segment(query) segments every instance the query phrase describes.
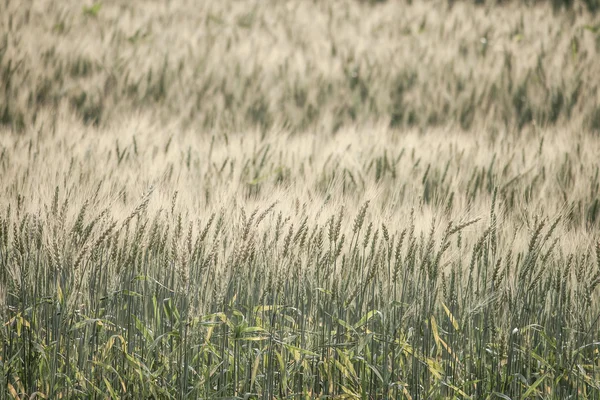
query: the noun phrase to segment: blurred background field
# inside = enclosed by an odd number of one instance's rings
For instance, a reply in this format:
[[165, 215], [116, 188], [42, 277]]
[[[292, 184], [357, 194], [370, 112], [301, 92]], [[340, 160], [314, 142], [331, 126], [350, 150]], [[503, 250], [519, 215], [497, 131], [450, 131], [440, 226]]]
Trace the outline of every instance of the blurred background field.
[[453, 124], [466, 130], [484, 125], [492, 130], [568, 124], [579, 130], [600, 131], [599, 81], [600, 19], [581, 1], [563, 4], [546, 2], [528, 6], [520, 1], [475, 6], [469, 2], [447, 2], [270, 1], [260, 2], [228, 1], [211, 2], [179, 1], [99, 2], [83, 6], [79, 1], [5, 1], [2, 7], [0, 45], [0, 124], [20, 131], [34, 121], [42, 109], [67, 103], [85, 122], [102, 125], [142, 110], [151, 112], [160, 123], [172, 122], [196, 129], [222, 128], [240, 130], [252, 126], [300, 131], [316, 128], [329, 132], [367, 121], [386, 122], [392, 127], [423, 127]]
[[0, 398], [347, 399], [464, 399], [600, 399], [600, 12], [597, 0], [533, 2], [405, 1], [105, 1], [97, 3], [1, 0], [0, 7], [0, 324]]

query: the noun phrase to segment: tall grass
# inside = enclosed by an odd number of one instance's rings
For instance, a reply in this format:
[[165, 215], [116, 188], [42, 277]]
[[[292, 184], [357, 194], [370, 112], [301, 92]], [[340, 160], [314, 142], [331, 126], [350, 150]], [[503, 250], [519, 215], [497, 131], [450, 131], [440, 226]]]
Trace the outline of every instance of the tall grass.
[[[466, 134], [430, 131], [426, 139], [417, 133], [391, 133], [381, 126], [332, 137], [326, 135], [236, 134], [208, 136], [191, 133], [164, 138], [162, 129], [144, 124], [139, 116], [128, 125], [101, 131], [63, 120], [53, 136], [33, 130], [24, 136], [4, 136], [1, 159], [3, 196], [0, 224], [2, 378], [0, 391], [8, 397], [87, 398], [487, 398], [597, 398], [600, 392], [599, 317], [600, 249], [596, 208], [598, 192], [598, 139], [550, 131], [540, 136], [481, 135], [476, 143]], [[62, 149], [69, 149], [69, 157], [56, 158]]]
[[210, 398], [269, 399], [353, 398], [600, 399], [600, 109], [598, 93], [600, 31], [592, 0], [538, 3], [353, 1], [165, 2], [3, 1], [0, 9], [0, 399]]

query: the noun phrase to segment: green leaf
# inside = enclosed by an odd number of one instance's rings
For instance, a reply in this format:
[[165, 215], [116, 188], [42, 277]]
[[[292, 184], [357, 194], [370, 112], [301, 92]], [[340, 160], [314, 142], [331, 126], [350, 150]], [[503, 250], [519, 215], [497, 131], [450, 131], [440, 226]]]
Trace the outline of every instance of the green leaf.
[[371, 310], [365, 315], [364, 315], [358, 323], [354, 325], [354, 328], [357, 329], [365, 324], [370, 320], [376, 315], [382, 316], [381, 312], [377, 310]]
[[446, 305], [443, 303], [442, 302], [442, 306], [450, 321], [455, 330], [457, 331], [459, 330], [459, 326], [457, 321]]
[[458, 393], [463, 398], [467, 399], [471, 399], [472, 397], [467, 394], [462, 390], [458, 387], [453, 385], [448, 382], [441, 381], [442, 384], [450, 388]]
[[383, 382], [383, 378], [381, 374], [377, 368], [376, 366], [372, 365], [369, 363], [365, 361], [367, 365], [375, 374], [381, 382]]
[[251, 377], [250, 390], [251, 392], [253, 388], [255, 383], [258, 371], [260, 364], [261, 357], [262, 355], [260, 351], [258, 351], [254, 361], [251, 373]]
[[343, 327], [349, 331], [356, 333], [356, 330], [351, 325], [344, 321], [340, 319], [337, 319], [337, 322]]
[[[81, 328], [87, 325], [103, 326], [105, 322], [101, 319], [94, 319], [90, 318], [83, 321], [81, 321], [73, 325], [70, 331], [73, 331]], [[109, 321], [108, 324], [112, 324]]]
[[111, 396], [111, 398], [115, 399], [119, 398], [119, 397], [109, 382], [106, 377], [103, 377], [103, 380], [106, 386], [108, 391]]
[[599, 34], [600, 32], [600, 23], [599, 23], [595, 25], [587, 25], [583, 26], [584, 29], [589, 31], [595, 34]]
[[325, 289], [321, 287], [317, 287], [319, 288], [316, 288], [316, 290], [322, 293], [329, 295], [333, 295], [333, 292], [330, 290]]
[[522, 398], [526, 398], [530, 396], [543, 381], [548, 375], [546, 374], [544, 374], [533, 383], [527, 390], [524, 394]]
[[144, 337], [147, 342], [153, 342], [154, 338], [153, 337], [152, 331], [151, 331], [134, 315], [132, 315], [134, 319], [136, 328]]
[[144, 296], [136, 292], [124, 289], [124, 290], [121, 291], [121, 294], [125, 296], [137, 297], [140, 298]]
[[259, 341], [269, 339], [269, 335], [267, 331], [266, 332], [263, 328], [257, 327], [245, 327], [247, 328], [242, 329], [241, 333], [242, 335], [246, 334], [257, 333], [262, 333], [262, 335], [248, 336], [244, 336], [240, 338], [239, 339], [239, 340], [248, 341]]
[[102, 2], [97, 2], [90, 6], [89, 7], [85, 6], [83, 8], [83, 14], [90, 17], [97, 17], [100, 10], [102, 6]]
[[443, 370], [440, 364], [435, 360], [431, 358], [427, 358], [429, 359], [426, 359], [426, 363], [429, 369], [429, 370], [432, 374], [437, 380], [441, 380], [442, 378]]
[[313, 357], [319, 357], [319, 354], [312, 352], [308, 350], [297, 347], [292, 345], [286, 344], [284, 344], [284, 347], [289, 351], [293, 353], [296, 352], [303, 355], [307, 355]]

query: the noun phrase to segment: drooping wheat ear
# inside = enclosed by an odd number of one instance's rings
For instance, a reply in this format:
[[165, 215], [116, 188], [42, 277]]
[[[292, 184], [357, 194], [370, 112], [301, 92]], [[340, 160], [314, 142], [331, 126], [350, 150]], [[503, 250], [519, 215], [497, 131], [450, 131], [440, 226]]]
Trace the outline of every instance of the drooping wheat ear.
[[496, 264], [493, 271], [492, 278], [492, 288], [496, 291], [499, 285], [500, 285], [502, 280], [503, 274], [499, 273], [501, 272], [502, 257], [499, 257], [496, 262]]
[[297, 244], [299, 240], [304, 233], [307, 229], [308, 219], [308, 217], [304, 217], [301, 222], [294, 236], [293, 241], [294, 244]]
[[[378, 284], [378, 294], [380, 301], [383, 301], [385, 299], [384, 296], [384, 284], [383, 286], [384, 279], [379, 279], [377, 280]], [[381, 270], [381, 267], [380, 268]]]
[[431, 225], [427, 239], [426, 245], [424, 247], [423, 255], [423, 259], [420, 266], [423, 271], [427, 270], [428, 275], [432, 277], [432, 267], [431, 256], [433, 252], [435, 244], [434, 240], [435, 230], [435, 222], [436, 224], [435, 218], [431, 221]]
[[161, 253], [165, 253], [167, 252], [167, 248], [166, 248], [170, 230], [171, 225], [167, 224], [164, 230], [160, 239], [158, 251]]
[[73, 273], [77, 278], [79, 275], [79, 268], [85, 256], [87, 255], [91, 248], [89, 243], [87, 243], [80, 251], [78, 256], [73, 266]]
[[4, 249], [8, 247], [9, 225], [9, 217], [5, 218], [0, 218], [0, 244], [4, 246]]
[[112, 221], [109, 225], [98, 237], [91, 248], [92, 250], [93, 251], [99, 248], [100, 248], [109, 237], [117, 226], [117, 222], [116, 221]]
[[59, 192], [59, 188], [60, 187], [56, 186], [54, 194], [51, 208], [51, 212], [54, 217], [56, 217], [58, 216], [58, 212]]
[[490, 215], [490, 223], [491, 231], [490, 238], [492, 253], [494, 255], [496, 254], [497, 246], [497, 218], [495, 210], [496, 209], [496, 205], [498, 188], [495, 186], [493, 194]]
[[67, 197], [63, 203], [60, 213], [59, 218], [59, 224], [61, 231], [61, 233], [64, 233], [66, 222], [66, 215], [69, 204], [69, 198]]
[[369, 258], [373, 261], [371, 261], [369, 270], [368, 271], [366, 279], [362, 289], [362, 296], [364, 297], [369, 285], [374, 279], [376, 276], [380, 266], [380, 260], [381, 260], [379, 251], [372, 257]]
[[341, 224], [344, 212], [344, 206], [342, 206], [338, 215], [337, 220], [334, 215], [330, 218], [329, 223], [328, 238], [331, 243], [335, 243], [338, 239], [340, 234], [341, 228]]
[[386, 243], [389, 242], [389, 233], [387, 228], [385, 224], [383, 222], [382, 225], [382, 232], [384, 239]]
[[449, 303], [449, 294], [447, 286], [447, 278], [446, 274], [442, 272], [441, 278], [442, 286], [442, 295], [445, 300], [446, 303]]
[[252, 224], [256, 217], [258, 213], [259, 209], [257, 208], [255, 208], [250, 217], [248, 223], [249, 221], [249, 225], [253, 225]]
[[199, 236], [199, 242], [202, 243], [207, 235], [211, 226], [212, 225], [215, 218], [216, 214], [213, 212], [209, 218], [209, 219], [207, 223]]
[[291, 241], [292, 238], [294, 225], [292, 224], [291, 224], [287, 234], [284, 239], [283, 248], [282, 258], [285, 259], [289, 250]]
[[146, 249], [150, 250], [151, 251], [156, 248], [157, 236], [158, 238], [159, 221], [160, 213], [158, 213], [154, 218], [152, 222], [149, 235], [147, 236], [145, 245]]
[[21, 251], [24, 256], [25, 254], [25, 249], [30, 249], [30, 236], [31, 214], [25, 214], [21, 219], [19, 229], [21, 240], [20, 238]]
[[562, 220], [562, 216], [559, 215], [551, 225], [548, 231], [541, 242], [542, 245], [546, 243], [552, 235], [554, 231], [558, 225], [561, 220]]
[[[250, 230], [258, 212], [258, 208], [256, 208], [252, 213], [249, 219], [248, 220], [243, 222], [243, 224], [242, 241], [243, 241], [247, 240]], [[244, 221], [245, 219], [245, 214], [244, 216]]]
[[562, 280], [561, 295], [561, 304], [565, 304], [565, 303], [567, 299], [567, 289], [569, 282], [569, 278], [574, 257], [571, 253], [567, 259], [567, 263], [565, 268], [563, 272]]
[[62, 261], [60, 255], [59, 248], [56, 235], [53, 236], [52, 247], [52, 261], [54, 265], [54, 270], [56, 273], [60, 273], [62, 269]]
[[373, 257], [375, 254], [375, 249], [378, 243], [379, 235], [379, 229], [376, 229], [373, 235], [372, 241], [371, 242], [370, 257]]
[[[18, 228], [17, 222], [13, 223], [13, 245], [12, 245], [16, 260], [17, 259], [19, 259], [19, 263], [20, 263], [20, 259], [24, 256], [25, 251], [24, 250], [24, 246], [23, 241], [21, 235], [22, 230]], [[22, 223], [24, 223], [25, 219], [23, 216]]]
[[174, 233], [171, 239], [171, 244], [170, 248], [169, 261], [176, 264], [178, 260], [179, 248], [179, 240], [181, 236], [182, 226], [181, 216], [179, 213]]
[[145, 239], [144, 241], [147, 226], [149, 222], [149, 219], [140, 219], [138, 218], [136, 226], [134, 230], [134, 240], [132, 244], [131, 257], [132, 260], [135, 260], [139, 254], [143, 253], [143, 247], [145, 244]]
[[476, 218], [476, 219], [471, 220], [462, 224], [456, 226], [451, 229], [448, 233], [449, 236], [453, 235], [456, 233], [458, 233], [465, 229], [467, 227], [476, 223], [480, 220], [480, 218]]
[[25, 262], [25, 251], [22, 238], [16, 223], [13, 223], [13, 248], [12, 257], [16, 265], [19, 269], [18, 270], [19, 278], [15, 279], [15, 283], [19, 285], [18, 290], [27, 285], [28, 269]]
[[537, 222], [537, 218], [536, 216], [535, 228], [534, 232], [529, 242], [527, 254], [523, 263], [523, 268], [519, 276], [519, 282], [521, 283], [530, 282], [530, 276], [532, 273], [536, 262], [537, 256], [538, 245], [541, 232], [545, 224], [544, 220], [539, 223]]
[[75, 221], [71, 230], [71, 234], [74, 238], [77, 235], [82, 233], [83, 227], [83, 221], [87, 210], [88, 204], [89, 204], [87, 199], [83, 205]]
[[256, 220], [256, 221], [255, 225], [258, 226], [275, 207], [278, 203], [278, 201], [274, 201], [273, 203], [260, 214]]
[[363, 248], [366, 249], [369, 243], [371, 232], [373, 227], [373, 223], [371, 222], [370, 222], [367, 228], [363, 242]]
[[240, 216], [241, 226], [244, 227], [247, 223], [247, 218], [244, 206], [240, 207]]
[[297, 244], [299, 253], [304, 249], [306, 242], [308, 234], [308, 229], [307, 224], [308, 222], [308, 218], [306, 217], [301, 224], [300, 229], [296, 234], [294, 238], [294, 244]]
[[188, 255], [191, 255], [193, 251], [193, 242], [192, 244], [193, 230], [194, 224], [192, 220], [189, 224], [188, 230], [185, 241], [186, 246], [188, 253]]
[[476, 262], [480, 259], [484, 245], [488, 237], [490, 232], [489, 226], [483, 233], [473, 248], [472, 252], [471, 263], [470, 261], [468, 280], [467, 286], [470, 287], [473, 283], [473, 274]]
[[[183, 291], [187, 292], [189, 280], [189, 260], [191, 253], [191, 251], [186, 254], [186, 252], [179, 250], [179, 258], [177, 262], [177, 273], [181, 283], [182, 283]], [[190, 246], [191, 248], [191, 243]]]
[[[36, 232], [35, 234], [36, 248], [39, 252], [40, 251], [43, 245], [43, 238], [44, 228], [43, 223], [39, 215], [38, 215], [35, 220], [36, 220], [35, 227], [36, 225]], [[0, 235], [2, 230], [1, 223], [1, 218], [0, 220]], [[0, 244], [1, 242], [1, 237], [0, 239]]]
[[337, 260], [341, 253], [344, 245], [345, 238], [345, 234], [342, 234], [339, 241], [336, 245], [336, 247], [334, 255], [334, 260]]
[[335, 302], [339, 299], [339, 280], [337, 276], [335, 274], [332, 279], [331, 294], [331, 300]]
[[369, 200], [367, 200], [363, 205], [359, 211], [359, 212], [354, 221], [353, 228], [353, 234], [357, 234], [360, 230], [362, 227], [366, 214], [369, 204]]
[[154, 187], [152, 186], [151, 186], [148, 191], [148, 192], [143, 195], [142, 200], [139, 205], [135, 208], [131, 214], [125, 219], [121, 225], [121, 229], [126, 226], [128, 226], [129, 222], [135, 217], [141, 214], [146, 210], [150, 200], [151, 195], [154, 191]]
[[545, 270], [546, 270], [545, 265], [542, 264], [534, 276], [531, 278], [526, 290], [526, 292], [529, 292], [534, 290], [537, 286], [537, 285], [541, 280], [541, 278]]
[[171, 207], [170, 212], [171, 210], [171, 215], [174, 215], [174, 210], [176, 205], [178, 194], [178, 190], [174, 191], [173, 196], [171, 202]]
[[584, 261], [585, 254], [581, 254], [581, 257], [577, 260], [576, 258], [576, 264], [577, 268], [575, 270], [575, 276], [578, 284], [579, 283], [584, 283], [584, 271], [586, 264]]
[[87, 225], [83, 231], [81, 238], [80, 243], [87, 243], [87, 242], [91, 235], [96, 224], [104, 218], [105, 218], [108, 213], [108, 208], [106, 208], [100, 213]]
[[225, 222], [225, 210], [222, 208], [220, 211], [219, 216], [216, 222], [215, 229], [213, 236], [213, 241], [216, 241], [219, 235], [220, 234]]
[[400, 236], [397, 241], [394, 253], [394, 258], [395, 256], [394, 262], [393, 277], [392, 279], [393, 283], [397, 283], [399, 270], [400, 270], [401, 262], [402, 258], [401, 257], [401, 253], [402, 247], [406, 234], [406, 228], [401, 232]]
[[559, 239], [557, 238], [555, 238], [550, 246], [544, 255], [541, 260], [541, 264], [544, 265], [546, 265], [548, 260], [551, 256], [555, 248], [558, 243]]
[[[360, 290], [363, 289], [360, 284], [358, 284], [358, 283], [354, 285], [354, 288], [347, 298], [343, 306], [347, 308], [354, 300], [357, 297]], [[363, 286], [366, 288], [366, 282]]]
[[600, 271], [597, 271], [595, 275], [590, 279], [589, 290], [588, 292], [590, 296], [592, 295], [596, 288], [600, 283]]
[[274, 241], [276, 243], [278, 243], [281, 232], [281, 230], [283, 226], [284, 225], [282, 212], [280, 211], [278, 214], [275, 226]]

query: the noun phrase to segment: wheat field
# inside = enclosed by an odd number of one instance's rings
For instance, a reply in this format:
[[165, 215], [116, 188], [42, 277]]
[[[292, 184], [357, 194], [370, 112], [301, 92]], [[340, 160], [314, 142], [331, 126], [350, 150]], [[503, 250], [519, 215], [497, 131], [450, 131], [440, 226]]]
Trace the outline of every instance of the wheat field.
[[333, 1], [105, 1], [95, 3], [3, 0], [0, 6], [0, 159], [0, 399], [464, 399], [600, 399], [600, 27], [596, 2], [424, 2], [339, 0]]

